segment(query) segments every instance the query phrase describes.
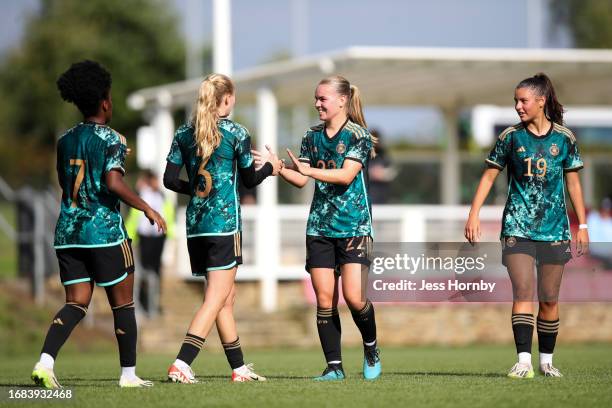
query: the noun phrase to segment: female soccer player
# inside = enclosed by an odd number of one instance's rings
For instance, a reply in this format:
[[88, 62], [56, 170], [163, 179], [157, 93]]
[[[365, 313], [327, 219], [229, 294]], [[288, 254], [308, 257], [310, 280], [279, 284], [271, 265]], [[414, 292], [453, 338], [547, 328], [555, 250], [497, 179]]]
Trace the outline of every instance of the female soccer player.
[[367, 174], [369, 159], [373, 152], [374, 139], [367, 130], [358, 88], [341, 76], [331, 76], [320, 81], [315, 92], [315, 107], [322, 122], [308, 130], [302, 140], [300, 157], [296, 158], [289, 149], [288, 153], [293, 163], [292, 168], [282, 168], [280, 174], [286, 181], [301, 189], [311, 177], [317, 181], [307, 225], [307, 250], [306, 269], [310, 274], [317, 301], [317, 327], [327, 366], [322, 375], [314, 379], [319, 381], [342, 380], [345, 376], [342, 366], [340, 339], [341, 327], [337, 308], [339, 284], [338, 272], [342, 279], [342, 292], [355, 322], [362, 335], [364, 347], [363, 376], [367, 379], [376, 379], [381, 374], [381, 365], [376, 340], [376, 328], [374, 308], [370, 301], [366, 299], [362, 282], [362, 273], [366, 273], [370, 263], [369, 254], [372, 233], [371, 210], [367, 186]]
[[[168, 370], [168, 379], [174, 382], [187, 383], [198, 383], [190, 366], [203, 346], [205, 339], [215, 322], [229, 363], [233, 370], [232, 381], [264, 381], [265, 377], [260, 376], [253, 372], [252, 365], [245, 365], [233, 315], [235, 292], [234, 280], [238, 264], [242, 264], [241, 245], [241, 223], [237, 181], [238, 173], [247, 187], [254, 187], [271, 175], [277, 175], [282, 162], [274, 155], [266, 155], [265, 164], [260, 170], [255, 170], [248, 131], [241, 125], [228, 119], [235, 103], [235, 94], [233, 82], [226, 75], [212, 74], [205, 78], [200, 87], [193, 119], [176, 131], [168, 157], [164, 178], [164, 185], [171, 190], [191, 196], [186, 212], [187, 241], [193, 275], [207, 277], [204, 300], [194, 317], [175, 361]], [[185, 165], [189, 181], [180, 180], [179, 173]]]
[[137, 334], [133, 299], [134, 265], [131, 245], [119, 211], [119, 200], [143, 212], [148, 219], [163, 232], [166, 228], [164, 219], [123, 182], [125, 156], [127, 152], [126, 139], [107, 125], [112, 118], [111, 75], [97, 62], [85, 61], [74, 64], [58, 78], [57, 84], [62, 98], [76, 105], [83, 115], [83, 121], [68, 131], [59, 139], [57, 147], [57, 173], [62, 193], [61, 208], [56, 228], [54, 244], [59, 262], [61, 281], [65, 287], [66, 303], [55, 316], [47, 334], [39, 361], [35, 366], [31, 377], [37, 384], [49, 388], [61, 388], [54, 372], [54, 362], [60, 349], [74, 328], [86, 314], [91, 299], [94, 282], [105, 289], [113, 312], [115, 331], [119, 348], [121, 370], [120, 387], [146, 387], [154, 385], [149, 381], [144, 381], [135, 375]]
[[537, 267], [539, 309], [537, 320], [540, 371], [544, 376], [561, 377], [561, 373], [551, 364], [559, 326], [558, 296], [564, 266], [571, 258], [570, 242], [571, 236], [565, 201], [565, 183], [580, 225], [576, 236], [578, 256], [587, 250], [589, 241], [581, 185], [577, 171], [583, 167], [574, 134], [563, 125], [563, 108], [557, 99], [552, 83], [545, 74], [541, 73], [520, 82], [515, 89], [515, 108], [520, 118], [520, 123], [503, 131], [486, 160], [488, 167], [484, 172], [474, 197], [464, 234], [471, 243], [478, 241], [481, 235], [479, 217], [479, 212], [496, 178], [504, 167], [508, 166], [509, 192], [503, 215], [501, 237], [503, 263], [507, 268], [513, 287], [512, 326], [519, 361], [511, 368], [508, 376], [514, 378], [532, 378], [534, 374], [531, 361], [531, 347], [534, 323], [532, 299], [534, 295], [533, 270]]

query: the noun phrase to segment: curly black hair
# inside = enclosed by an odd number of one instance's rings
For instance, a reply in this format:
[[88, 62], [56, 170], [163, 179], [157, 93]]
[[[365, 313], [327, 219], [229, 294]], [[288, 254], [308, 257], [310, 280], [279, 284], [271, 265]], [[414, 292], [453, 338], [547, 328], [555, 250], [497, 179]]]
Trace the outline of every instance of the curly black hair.
[[88, 60], [84, 60], [73, 64], [58, 79], [56, 83], [61, 95], [62, 99], [68, 102], [74, 103], [85, 117], [96, 115], [102, 100], [108, 98], [112, 80], [109, 72], [97, 62]]

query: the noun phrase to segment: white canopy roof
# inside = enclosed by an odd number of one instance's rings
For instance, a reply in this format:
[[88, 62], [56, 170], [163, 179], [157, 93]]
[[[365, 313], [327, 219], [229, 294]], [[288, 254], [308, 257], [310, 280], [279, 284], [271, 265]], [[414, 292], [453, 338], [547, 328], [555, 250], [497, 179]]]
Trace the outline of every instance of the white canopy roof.
[[[238, 72], [233, 77], [237, 87], [239, 103], [254, 102], [257, 89], [267, 87], [274, 92], [280, 106], [301, 105], [312, 101], [315, 86], [322, 77], [335, 73], [345, 76], [362, 91], [364, 103], [368, 105], [405, 105], [455, 107], [488, 104], [508, 105], [512, 103], [514, 86], [522, 79], [541, 71], [547, 73], [553, 81], [562, 102], [569, 105], [612, 105], [612, 50], [542, 49], [427, 48], [380, 47], [351, 47], [346, 49], [287, 61], [271, 63]], [[194, 101], [201, 78], [138, 90], [129, 97], [130, 106], [137, 109], [159, 104], [166, 106], [190, 106]]]

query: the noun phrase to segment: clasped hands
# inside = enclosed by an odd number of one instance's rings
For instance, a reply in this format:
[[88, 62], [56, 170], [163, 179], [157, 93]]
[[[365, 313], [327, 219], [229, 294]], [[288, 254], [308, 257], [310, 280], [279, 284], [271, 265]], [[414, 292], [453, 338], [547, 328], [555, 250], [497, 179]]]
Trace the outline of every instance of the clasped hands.
[[287, 168], [296, 171], [305, 176], [309, 176], [310, 166], [300, 162], [295, 156], [291, 150], [287, 148], [287, 152], [291, 160], [291, 164], [286, 164], [283, 159], [279, 159], [277, 155], [274, 153], [269, 145], [265, 145], [267, 152], [263, 152], [253, 149], [251, 152], [254, 158], [256, 170], [259, 170], [266, 162], [270, 162], [273, 167], [273, 174], [274, 176], [278, 175], [283, 168]]

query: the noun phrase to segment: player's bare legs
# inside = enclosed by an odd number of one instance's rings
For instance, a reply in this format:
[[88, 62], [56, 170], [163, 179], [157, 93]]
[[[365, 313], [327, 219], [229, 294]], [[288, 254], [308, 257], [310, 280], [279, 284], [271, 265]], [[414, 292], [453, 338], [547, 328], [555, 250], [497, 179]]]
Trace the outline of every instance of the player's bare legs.
[[216, 322], [217, 330], [229, 364], [232, 369], [232, 381], [238, 382], [253, 381], [265, 381], [266, 378], [255, 373], [252, 364], [245, 364], [239, 337], [237, 331], [234, 315], [234, 307], [236, 292], [236, 285], [234, 284], [222, 308], [217, 315]]
[[347, 304], [351, 311], [357, 311], [362, 310], [366, 303], [365, 295], [362, 289], [365, 288], [362, 278], [362, 269], [363, 265], [355, 263], [345, 264], [340, 267], [342, 280], [341, 278], [343, 296]]
[[65, 293], [66, 303], [74, 303], [86, 306], [89, 306], [92, 297], [93, 291], [94, 282], [84, 282], [66, 286], [65, 287]]
[[338, 277], [331, 268], [311, 268], [310, 273], [313, 287], [315, 294], [318, 307], [327, 308], [337, 307], [339, 296]]
[[233, 312], [233, 308], [235, 300], [236, 288], [234, 283], [227, 297], [223, 306], [219, 312], [215, 321], [220, 338], [222, 343], [230, 343], [236, 340], [238, 336]]
[[237, 267], [226, 270], [209, 271], [204, 294], [204, 300], [191, 322], [188, 332], [206, 338], [216, 320], [219, 313], [224, 306], [229, 295], [234, 287], [234, 281]]

